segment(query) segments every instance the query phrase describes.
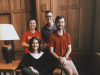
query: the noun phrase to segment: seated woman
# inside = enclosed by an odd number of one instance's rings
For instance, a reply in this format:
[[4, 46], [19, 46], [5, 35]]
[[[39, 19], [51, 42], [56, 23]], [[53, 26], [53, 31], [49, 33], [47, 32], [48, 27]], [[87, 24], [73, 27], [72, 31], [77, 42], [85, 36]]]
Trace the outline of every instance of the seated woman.
[[49, 67], [47, 55], [46, 53], [41, 51], [40, 44], [40, 40], [36, 37], [32, 37], [29, 42], [29, 49], [30, 53], [25, 54], [25, 55], [19, 64], [19, 67], [18, 65], [17, 69], [21, 69], [22, 70], [22, 74], [25, 75], [49, 75], [49, 69], [48, 65]]

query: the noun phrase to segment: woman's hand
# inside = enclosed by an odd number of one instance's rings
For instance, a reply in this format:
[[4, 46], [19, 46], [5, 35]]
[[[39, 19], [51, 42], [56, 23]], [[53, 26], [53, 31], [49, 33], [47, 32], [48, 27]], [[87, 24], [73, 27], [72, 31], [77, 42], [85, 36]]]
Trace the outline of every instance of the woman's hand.
[[60, 63], [64, 65], [65, 66], [67, 66], [67, 62], [66, 57], [61, 57], [60, 55], [59, 59]]
[[29, 69], [31, 69], [33, 73], [39, 74], [39, 72], [35, 69], [33, 67], [29, 67]]

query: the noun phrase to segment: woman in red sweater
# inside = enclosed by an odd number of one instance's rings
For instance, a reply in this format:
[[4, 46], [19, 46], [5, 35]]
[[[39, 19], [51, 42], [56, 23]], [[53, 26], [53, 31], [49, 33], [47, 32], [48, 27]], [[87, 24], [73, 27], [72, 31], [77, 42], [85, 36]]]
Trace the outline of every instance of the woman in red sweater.
[[43, 40], [42, 42], [42, 36], [40, 32], [36, 31], [37, 29], [37, 22], [35, 18], [31, 17], [28, 22], [28, 25], [30, 29], [29, 31], [25, 31], [22, 38], [22, 46], [25, 47], [25, 53], [29, 53], [28, 46], [29, 48], [29, 40], [33, 37], [38, 37], [40, 40], [42, 44]]

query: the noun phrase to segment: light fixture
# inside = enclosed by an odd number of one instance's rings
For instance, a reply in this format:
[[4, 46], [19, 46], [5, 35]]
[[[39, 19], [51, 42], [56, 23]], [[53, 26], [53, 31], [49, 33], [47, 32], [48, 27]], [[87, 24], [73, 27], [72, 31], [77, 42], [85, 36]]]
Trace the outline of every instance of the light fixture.
[[[14, 53], [13, 40], [19, 40], [20, 39], [17, 34], [12, 24], [0, 24], [0, 40], [4, 40], [5, 45], [2, 46], [2, 52], [4, 57], [6, 61], [6, 63], [12, 63], [12, 60]], [[11, 46], [10, 44], [9, 46], [9, 40], [13, 41], [12, 42]]]

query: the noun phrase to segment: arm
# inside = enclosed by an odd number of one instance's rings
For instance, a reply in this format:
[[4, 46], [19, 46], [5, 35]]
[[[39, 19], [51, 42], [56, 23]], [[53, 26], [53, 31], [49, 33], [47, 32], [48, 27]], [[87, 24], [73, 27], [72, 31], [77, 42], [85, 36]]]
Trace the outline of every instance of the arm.
[[32, 72], [38, 74], [39, 74], [39, 72], [31, 66], [27, 68], [31, 69]]
[[22, 41], [20, 42], [22, 42], [22, 46], [25, 47], [29, 47], [29, 43], [28, 45], [26, 41], [27, 39], [27, 34], [29, 33], [25, 32], [24, 32], [22, 37]]
[[60, 57], [56, 54], [53, 52], [53, 47], [50, 47], [50, 52], [55, 58], [59, 60], [59, 62], [66, 66], [67, 66], [66, 58], [64, 57]]
[[53, 47], [49, 47], [50, 51], [50, 52], [55, 58], [59, 60], [59, 56], [56, 54], [55, 54], [53, 50], [55, 49]]
[[60, 58], [60, 63], [61, 63], [65, 66], [67, 66], [67, 61], [66, 60], [67, 58], [65, 57], [68, 57], [70, 55], [71, 51], [71, 45], [68, 45], [68, 49], [65, 55], [65, 56]]
[[65, 58], [67, 55], [67, 58], [70, 54], [72, 49], [71, 50], [71, 45], [68, 45], [68, 49], [65, 55]]
[[22, 42], [22, 46], [25, 47], [29, 47], [29, 44], [25, 43], [27, 42]]
[[26, 59], [28, 59], [27, 54], [25, 54], [18, 66], [17, 69], [21, 69], [25, 67], [29, 67], [30, 66], [26, 66], [28, 65], [26, 64], [28, 60]]

